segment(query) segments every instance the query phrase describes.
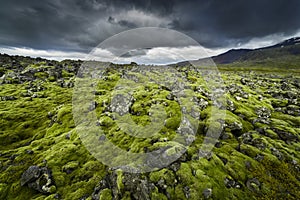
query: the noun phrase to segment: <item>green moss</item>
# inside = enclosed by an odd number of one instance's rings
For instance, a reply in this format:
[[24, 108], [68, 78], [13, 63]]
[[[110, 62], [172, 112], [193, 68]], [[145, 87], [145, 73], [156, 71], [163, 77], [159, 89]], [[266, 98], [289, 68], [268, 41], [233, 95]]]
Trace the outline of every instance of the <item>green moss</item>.
[[56, 185], [55, 187], [54, 185], [49, 188], [49, 193], [53, 193], [52, 194], [56, 192]]
[[79, 162], [77, 161], [73, 161], [69, 162], [65, 165], [62, 167], [63, 172], [64, 171], [73, 170], [77, 168], [78, 168], [79, 164]]
[[156, 192], [158, 193], [154, 192], [152, 193], [151, 194], [151, 199], [156, 200], [167, 200], [168, 198], [164, 195], [160, 193]]
[[44, 80], [45, 79], [48, 77], [48, 73], [44, 72], [36, 72], [34, 75], [34, 76]]
[[175, 176], [173, 172], [167, 169], [164, 169], [150, 173], [150, 179], [151, 181], [156, 183], [160, 181], [160, 180], [164, 180], [165, 184], [166, 184], [170, 186], [172, 186], [176, 184], [175, 180]]
[[123, 174], [122, 170], [118, 170], [116, 171], [117, 175], [117, 186], [119, 190], [119, 191], [123, 191], [124, 187], [124, 185], [122, 181], [124, 177]]
[[191, 177], [193, 177], [191, 169], [189, 165], [187, 164], [189, 163], [181, 163], [180, 169], [176, 172], [176, 173], [178, 177], [180, 182], [181, 182], [185, 185], [188, 185], [192, 183], [192, 181]]
[[49, 76], [48, 80], [51, 82], [52, 82], [56, 81], [56, 77], [54, 76]]
[[4, 183], [0, 183], [0, 197], [1, 199], [5, 199], [6, 198], [9, 187], [8, 185]]
[[62, 70], [62, 77], [65, 78], [69, 78], [74, 76], [74, 73], [71, 73], [65, 70]]
[[113, 198], [112, 197], [111, 190], [106, 188], [107, 189], [103, 189], [100, 193], [100, 200], [112, 200]]

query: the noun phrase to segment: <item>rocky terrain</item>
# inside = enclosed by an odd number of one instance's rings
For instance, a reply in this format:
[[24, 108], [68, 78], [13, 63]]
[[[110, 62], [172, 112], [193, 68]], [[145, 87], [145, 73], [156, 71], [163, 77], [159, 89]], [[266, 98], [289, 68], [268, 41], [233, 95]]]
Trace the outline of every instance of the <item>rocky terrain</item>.
[[[173, 67], [187, 82], [187, 86], [194, 96], [192, 100], [197, 106], [197, 113], [190, 110], [186, 111], [197, 120], [198, 128], [191, 143], [179, 159], [160, 169], [142, 173], [131, 173], [121, 168], [110, 168], [94, 158], [83, 144], [77, 132], [72, 113], [72, 98], [76, 75], [83, 61], [66, 60], [61, 62], [18, 56], [11, 56], [0, 54], [0, 199], [91, 199], [95, 200], [120, 199], [247, 199], [300, 199], [300, 63], [293, 63], [292, 67], [272, 66], [263, 67], [266, 61], [249, 65], [238, 63], [218, 66], [224, 83], [222, 89], [226, 98], [224, 106], [213, 105], [213, 94], [199, 73], [190, 66]], [[95, 90], [95, 102], [90, 110], [97, 112], [97, 127], [104, 129], [105, 137], [99, 136], [99, 140], [107, 138], [122, 149], [136, 153], [153, 151], [157, 148], [170, 146], [173, 138], [180, 132], [181, 110], [178, 98], [167, 88], [154, 83], [141, 88], [133, 94], [133, 98], [118, 103], [124, 107], [111, 106], [111, 94], [119, 80], [124, 77], [124, 71], [137, 65], [133, 63], [129, 65], [113, 65], [103, 73]], [[122, 108], [127, 106], [134, 122], [143, 126], [149, 124], [149, 107], [158, 102], [164, 107], [168, 116], [159, 134], [145, 139], [129, 136], [120, 130], [114, 120], [114, 112], [122, 113]], [[209, 126], [221, 130], [221, 135], [211, 152], [202, 151], [201, 146]], [[226, 113], [224, 120], [212, 121], [211, 111], [215, 106]], [[137, 74], [135, 73], [126, 79], [134, 80]]]

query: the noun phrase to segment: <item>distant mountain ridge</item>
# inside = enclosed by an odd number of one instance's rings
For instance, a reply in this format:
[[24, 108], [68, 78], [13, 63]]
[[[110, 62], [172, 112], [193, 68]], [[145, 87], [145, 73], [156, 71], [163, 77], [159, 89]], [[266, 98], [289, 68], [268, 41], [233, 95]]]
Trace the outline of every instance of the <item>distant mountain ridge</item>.
[[212, 58], [216, 64], [227, 64], [235, 62], [240, 62], [252, 60], [262, 60], [270, 58], [277, 58], [290, 55], [300, 55], [300, 37], [294, 37], [274, 45], [266, 47], [254, 49], [232, 49], [222, 54], [215, 56], [212, 57]]

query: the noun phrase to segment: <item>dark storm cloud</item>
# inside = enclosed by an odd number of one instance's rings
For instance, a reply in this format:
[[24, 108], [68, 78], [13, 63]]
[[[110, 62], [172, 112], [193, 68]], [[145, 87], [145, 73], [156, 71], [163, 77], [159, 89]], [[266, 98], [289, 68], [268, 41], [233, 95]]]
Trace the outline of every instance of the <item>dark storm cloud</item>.
[[118, 21], [114, 18], [110, 16], [109, 17], [107, 21], [112, 24], [117, 24], [124, 27], [130, 28], [134, 28], [138, 27], [137, 24], [134, 23], [126, 20], [122, 20]]
[[2, 0], [0, 10], [0, 42], [2, 46], [28, 47], [38, 49], [52, 49], [68, 51], [80, 51], [87, 52], [107, 38], [122, 31], [138, 27], [152, 26], [173, 28], [186, 34], [197, 40], [201, 44], [208, 48], [232, 46], [238, 43], [245, 43], [254, 37], [263, 37], [272, 34], [292, 35], [300, 29], [300, 0], [294, 0], [254, 0], [250, 1], [238, 0], [227, 1], [207, 0], [196, 1], [188, 0], [183, 1], [175, 0], [164, 1], [158, 0], [148, 0], [144, 1], [132, 0], [127, 1], [121, 0], [89, 0], [85, 1], [81, 0], [28, 0], [24, 1], [8, 0]]
[[185, 32], [194, 37], [207, 46], [225, 46], [232, 42], [245, 42], [254, 37], [261, 37], [273, 34], [279, 34], [289, 35], [294, 33], [300, 29], [300, 1], [296, 0], [287, 1], [281, 0], [259, 0], [245, 1], [241, 0], [221, 1], [212, 0], [210, 1], [198, 1], [198, 3], [191, 2], [185, 2], [177, 5], [172, 14], [174, 18], [170, 25], [171, 27]]

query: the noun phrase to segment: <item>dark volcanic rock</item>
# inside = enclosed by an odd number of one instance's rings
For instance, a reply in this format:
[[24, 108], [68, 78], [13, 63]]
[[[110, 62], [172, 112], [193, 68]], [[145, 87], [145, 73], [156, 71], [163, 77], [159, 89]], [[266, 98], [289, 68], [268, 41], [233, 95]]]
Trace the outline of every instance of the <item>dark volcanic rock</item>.
[[203, 193], [202, 193], [205, 199], [209, 199], [212, 195], [212, 189], [211, 188], [207, 188], [203, 190]]
[[[150, 196], [151, 192], [154, 188], [154, 184], [150, 182], [147, 178], [142, 178], [140, 174], [136, 173], [132, 173], [124, 172], [113, 170], [114, 171], [109, 171], [104, 178], [100, 182], [98, 186], [96, 186], [92, 195], [92, 200], [96, 200], [100, 199], [100, 195], [101, 191], [107, 188], [111, 190], [112, 195], [113, 199], [122, 199], [122, 194], [123, 196], [122, 190], [129, 191], [131, 194], [131, 199], [135, 200], [139, 200], [141, 199], [146, 200], [150, 200]], [[121, 178], [120, 174], [122, 174], [122, 179], [121, 183], [118, 181], [118, 177]], [[122, 187], [120, 184], [122, 183]]]
[[21, 178], [21, 186], [25, 186], [24, 185], [33, 181], [34, 181], [39, 178], [40, 174], [40, 168], [37, 166], [30, 166], [23, 174]]
[[300, 139], [297, 137], [298, 136], [291, 133], [277, 129], [273, 129], [278, 135], [281, 139], [285, 141], [286, 142], [297, 141]]
[[258, 192], [260, 188], [261, 183], [260, 183], [258, 179], [254, 178], [247, 180], [246, 185], [248, 189], [254, 192]]
[[31, 166], [22, 174], [21, 181], [21, 186], [29, 185], [27, 186], [37, 191], [45, 194], [52, 193], [54, 189], [55, 188], [50, 169], [49, 169], [45, 167]]

